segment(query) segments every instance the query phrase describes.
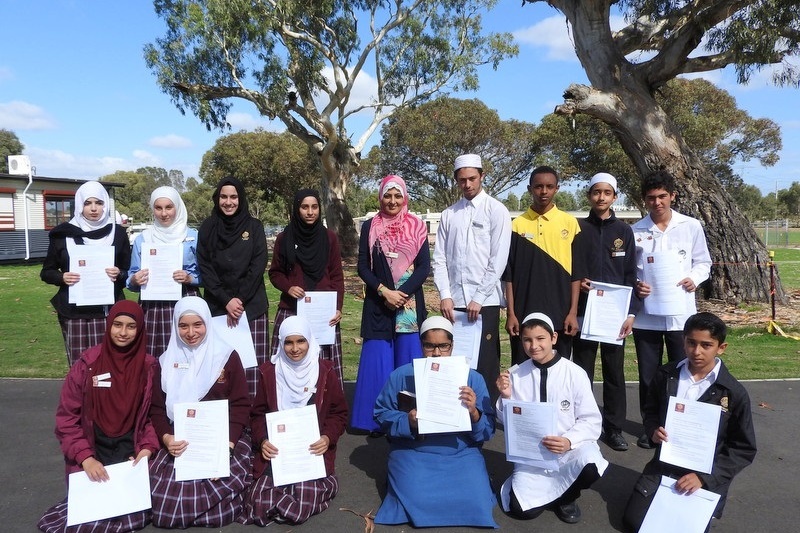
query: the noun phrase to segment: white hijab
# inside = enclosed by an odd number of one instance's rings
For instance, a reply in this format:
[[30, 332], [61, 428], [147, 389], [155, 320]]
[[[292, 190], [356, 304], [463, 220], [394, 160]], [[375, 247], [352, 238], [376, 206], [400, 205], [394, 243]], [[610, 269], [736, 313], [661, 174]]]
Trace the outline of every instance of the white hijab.
[[[187, 225], [188, 217], [185, 205], [178, 191], [172, 187], [168, 186], [157, 187], [151, 194], [149, 203], [153, 216], [153, 229], [146, 229], [143, 233], [143, 238], [145, 242], [170, 244], [181, 243], [184, 241], [187, 235]], [[160, 198], [165, 198], [170, 200], [175, 207], [175, 217], [172, 223], [168, 226], [164, 226], [155, 215], [154, 208], [155, 201]]]
[[[90, 239], [86, 237], [83, 238], [84, 244], [89, 245], [113, 245], [115, 233], [113, 225], [115, 220], [111, 212], [110, 200], [107, 192], [103, 185], [96, 181], [88, 181], [79, 187], [75, 194], [75, 199], [74, 214], [69, 223], [82, 229], [87, 232], [95, 231], [111, 224], [112, 228], [109, 234], [99, 239]], [[103, 202], [103, 211], [99, 220], [95, 221], [90, 221], [83, 216], [83, 210], [85, 201], [90, 198], [95, 198]]]
[[[316, 391], [315, 387], [319, 376], [319, 359], [320, 347], [313, 334], [310, 326], [305, 319], [295, 316], [290, 316], [285, 319], [280, 326], [278, 347], [275, 354], [271, 358], [271, 362], [275, 365], [276, 377], [276, 389], [278, 405], [278, 410], [297, 408], [307, 405], [309, 399]], [[305, 357], [299, 361], [292, 361], [284, 350], [284, 340], [290, 335], [300, 335], [308, 341], [309, 349]]]
[[[204, 299], [194, 296], [187, 296], [177, 302], [174, 310], [171, 335], [167, 349], [159, 358], [162, 373], [161, 378], [161, 385], [166, 397], [166, 408], [169, 419], [174, 421], [174, 404], [182, 402], [195, 402], [203, 398], [218, 379], [233, 350], [214, 334], [210, 311]], [[190, 347], [180, 338], [178, 324], [181, 316], [192, 315], [200, 317], [206, 325], [206, 335], [200, 344], [195, 347]]]

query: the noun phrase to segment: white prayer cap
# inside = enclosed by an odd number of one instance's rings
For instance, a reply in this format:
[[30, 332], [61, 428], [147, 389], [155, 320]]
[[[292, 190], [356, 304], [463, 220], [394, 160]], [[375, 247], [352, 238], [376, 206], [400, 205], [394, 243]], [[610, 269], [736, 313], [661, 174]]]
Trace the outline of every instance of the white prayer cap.
[[466, 154], [458, 156], [455, 160], [454, 167], [455, 171], [465, 167], [474, 168], [482, 168], [482, 164], [481, 157], [476, 154]]
[[454, 332], [453, 325], [449, 320], [442, 316], [429, 316], [422, 324], [419, 329], [420, 336], [423, 336], [428, 330], [435, 329], [441, 329], [446, 331], [453, 335]]
[[616, 194], [617, 190], [617, 182], [616, 178], [612, 175], [608, 173], [601, 172], [594, 175], [591, 179], [589, 183], [589, 189], [591, 190], [592, 186], [598, 183], [605, 183], [610, 184]]
[[549, 326], [551, 331], [555, 331], [552, 320], [545, 314], [540, 312], [536, 312], [530, 314], [525, 317], [521, 324], [522, 325], [531, 320], [538, 320], [543, 322]]

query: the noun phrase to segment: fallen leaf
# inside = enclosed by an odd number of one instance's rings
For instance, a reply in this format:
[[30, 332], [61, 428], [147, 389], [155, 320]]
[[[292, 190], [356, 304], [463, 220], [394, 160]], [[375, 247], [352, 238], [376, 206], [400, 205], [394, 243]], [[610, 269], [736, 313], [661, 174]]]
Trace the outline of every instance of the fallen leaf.
[[773, 410], [775, 409], [770, 405], [768, 403], [761, 401], [763, 402], [759, 402], [758, 406], [762, 408]]

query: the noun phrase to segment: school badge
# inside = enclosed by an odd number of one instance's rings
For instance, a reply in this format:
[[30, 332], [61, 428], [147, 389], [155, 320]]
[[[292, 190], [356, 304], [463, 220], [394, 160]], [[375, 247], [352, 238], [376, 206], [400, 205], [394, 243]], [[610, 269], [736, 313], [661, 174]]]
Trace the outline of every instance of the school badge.
[[571, 404], [569, 400], [562, 400], [560, 403], [560, 407], [561, 411], [565, 411], [569, 410]]
[[728, 412], [729, 400], [728, 396], [723, 396], [720, 401], [720, 405], [722, 409], [723, 412]]
[[250, 235], [248, 231], [244, 231], [241, 236], [243, 241], [244, 239], [245, 241], [249, 240]]
[[613, 241], [613, 250], [611, 251], [618, 252], [623, 250], [623, 240], [618, 238]]
[[561, 232], [561, 238], [565, 240], [568, 238], [569, 234], [568, 230], [566, 229], [562, 229]]
[[224, 368], [222, 368], [220, 372], [220, 374], [218, 378], [217, 383], [223, 384], [226, 383], [226, 373]]

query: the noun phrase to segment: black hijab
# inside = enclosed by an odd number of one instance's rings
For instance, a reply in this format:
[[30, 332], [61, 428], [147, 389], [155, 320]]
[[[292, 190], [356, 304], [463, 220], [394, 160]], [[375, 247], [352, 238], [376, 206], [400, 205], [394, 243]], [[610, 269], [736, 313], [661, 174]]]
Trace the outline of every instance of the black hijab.
[[[227, 249], [237, 241], [242, 238], [242, 234], [247, 230], [251, 218], [245, 190], [243, 184], [237, 179], [233, 177], [226, 177], [219, 182], [212, 196], [213, 202], [212, 216], [209, 218], [210, 224], [208, 236], [210, 247], [219, 251]], [[238, 194], [239, 205], [237, 211], [231, 216], [225, 215], [219, 207], [219, 198], [221, 189], [226, 185], [234, 186]]]
[[321, 207], [321, 201], [318, 191], [311, 189], [302, 189], [296, 192], [293, 204], [290, 222], [285, 228], [283, 242], [280, 252], [282, 256], [282, 262], [290, 272], [296, 263], [300, 266], [304, 274], [305, 290], [314, 290], [318, 282], [322, 279], [326, 272], [329, 254], [329, 244], [327, 231], [322, 222], [321, 216], [311, 225], [305, 223], [300, 216], [299, 208], [306, 197], [314, 197]]

